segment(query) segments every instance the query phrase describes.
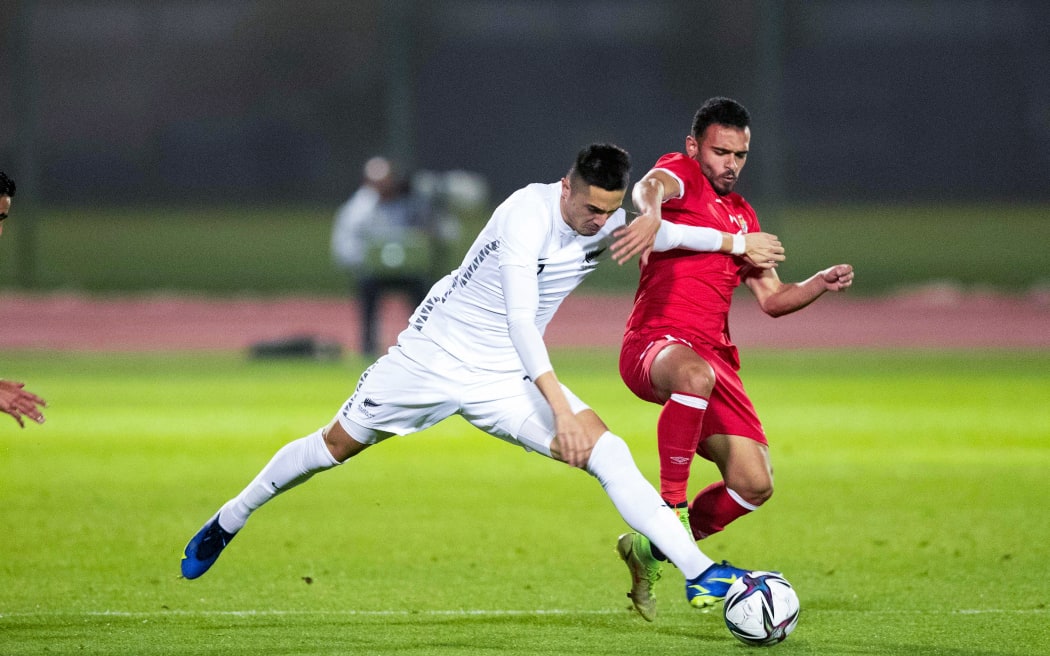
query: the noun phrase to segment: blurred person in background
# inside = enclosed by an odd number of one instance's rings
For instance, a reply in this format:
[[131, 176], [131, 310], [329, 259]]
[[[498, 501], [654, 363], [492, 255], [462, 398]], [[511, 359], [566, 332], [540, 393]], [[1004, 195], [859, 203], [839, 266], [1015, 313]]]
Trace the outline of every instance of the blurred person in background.
[[[24, 389], [24, 383], [20, 382], [0, 379], [0, 411], [10, 415], [24, 428], [24, 418], [28, 418], [39, 424], [45, 420], [40, 408], [47, 406], [43, 398]], [[16, 189], [15, 182], [0, 170], [0, 235], [2, 235], [4, 225], [9, 215]]]
[[[660, 492], [695, 539], [704, 539], [762, 505], [773, 493], [773, 478], [765, 432], [738, 374], [740, 360], [729, 330], [729, 311], [735, 289], [744, 282], [766, 315], [777, 317], [802, 309], [827, 292], [844, 290], [853, 284], [853, 268], [847, 264], [834, 265], [799, 283], [782, 282], [774, 267], [757, 267], [746, 259], [723, 253], [696, 253], [679, 249], [653, 254], [643, 261], [634, 306], [627, 322], [620, 358], [620, 372], [625, 383], [639, 398], [662, 406], [657, 422]], [[632, 199], [641, 216], [658, 218], [680, 226], [703, 226], [745, 237], [761, 229], [755, 212], [743, 197], [733, 191], [750, 150], [750, 114], [734, 99], [710, 98], [695, 114], [684, 152], [664, 154], [632, 189]], [[629, 595], [644, 617], [652, 607], [652, 586], [660, 576], [661, 556], [640, 533], [626, 533], [618, 541], [618, 551], [634, 576], [635, 585]], [[691, 465], [697, 455], [715, 463], [723, 479], [704, 488], [690, 503], [686, 494]]]
[[410, 181], [389, 158], [378, 156], [368, 160], [364, 166], [363, 183], [337, 211], [331, 237], [331, 254], [336, 265], [347, 272], [356, 287], [361, 310], [360, 351], [370, 357], [377, 353], [381, 302], [384, 296], [393, 293], [405, 294], [411, 306], [419, 305], [430, 285], [439, 275], [437, 267], [441, 265], [447, 242], [441, 231], [436, 209], [428, 196], [413, 190]]

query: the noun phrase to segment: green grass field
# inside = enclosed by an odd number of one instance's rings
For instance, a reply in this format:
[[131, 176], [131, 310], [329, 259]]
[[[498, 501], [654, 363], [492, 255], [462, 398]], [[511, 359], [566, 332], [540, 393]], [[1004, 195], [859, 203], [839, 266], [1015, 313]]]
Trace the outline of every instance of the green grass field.
[[[209, 574], [195, 582], [178, 578], [178, 562], [185, 542], [219, 505], [242, 487], [281, 445], [325, 423], [349, 393], [363, 362], [258, 362], [238, 354], [114, 355], [0, 352], [4, 377], [26, 380], [50, 402], [47, 424], [23, 429], [0, 415], [0, 654], [746, 654], [714, 614], [696, 613], [683, 602], [680, 574], [670, 569], [660, 587], [660, 619], [650, 625], [626, 610], [627, 575], [612, 546], [624, 526], [595, 481], [584, 474], [496, 441], [455, 418], [416, 436], [393, 440], [277, 499], [258, 513]], [[766, 507], [700, 545], [709, 554], [747, 567], [781, 569], [795, 585], [803, 605], [799, 627], [776, 654], [1026, 655], [1050, 652], [1050, 589], [1046, 577], [1050, 538], [1046, 501], [1050, 493], [1050, 352], [757, 352], [746, 353], [744, 375], [771, 437], [778, 492]], [[638, 401], [621, 385], [611, 352], [554, 352], [560, 376], [628, 440], [645, 473], [656, 480], [653, 430], [657, 408]], [[696, 464], [694, 490], [715, 476], [709, 463]]]

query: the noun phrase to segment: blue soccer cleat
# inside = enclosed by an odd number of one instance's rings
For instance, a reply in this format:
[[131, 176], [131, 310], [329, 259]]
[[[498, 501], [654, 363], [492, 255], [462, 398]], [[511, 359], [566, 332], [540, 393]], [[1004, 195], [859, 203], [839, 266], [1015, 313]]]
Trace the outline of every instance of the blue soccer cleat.
[[195, 579], [207, 572], [236, 534], [228, 532], [219, 525], [217, 513], [194, 535], [185, 548], [185, 555], [181, 562], [181, 568], [182, 576], [187, 579]]
[[686, 595], [689, 602], [693, 607], [700, 609], [708, 609], [723, 600], [730, 586], [738, 579], [743, 577], [749, 571], [734, 567], [725, 561], [715, 563], [695, 578], [686, 581]]

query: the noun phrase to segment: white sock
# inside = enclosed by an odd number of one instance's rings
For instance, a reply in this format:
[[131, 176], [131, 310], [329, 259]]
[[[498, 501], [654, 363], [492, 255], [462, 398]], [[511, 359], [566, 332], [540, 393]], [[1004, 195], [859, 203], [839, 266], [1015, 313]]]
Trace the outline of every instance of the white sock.
[[247, 487], [223, 506], [219, 513], [219, 524], [225, 530], [234, 534], [244, 526], [252, 512], [279, 494], [304, 482], [315, 474], [340, 464], [331, 454], [324, 441], [320, 428], [314, 433], [289, 443], [280, 449]]
[[667, 506], [658, 493], [639, 471], [625, 442], [619, 437], [607, 431], [599, 438], [592, 451], [587, 470], [598, 479], [615, 506], [629, 526], [644, 535], [689, 579], [693, 579], [713, 564], [713, 560], [706, 556], [687, 533], [672, 509]]

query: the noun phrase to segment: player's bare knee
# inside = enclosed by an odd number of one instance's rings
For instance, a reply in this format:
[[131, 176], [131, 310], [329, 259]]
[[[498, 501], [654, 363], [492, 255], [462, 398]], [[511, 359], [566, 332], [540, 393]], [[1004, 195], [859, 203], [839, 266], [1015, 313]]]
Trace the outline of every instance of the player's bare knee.
[[680, 376], [681, 386], [676, 391], [684, 392], [704, 397], [710, 396], [715, 383], [715, 374], [710, 365], [705, 362], [701, 361], [685, 367]]
[[726, 486], [734, 496], [748, 505], [757, 507], [762, 505], [772, 497], [773, 491], [773, 480], [768, 477], [735, 477], [726, 480]]
[[359, 453], [368, 446], [355, 440], [346, 432], [338, 421], [333, 421], [323, 432], [324, 441], [329, 451], [337, 461], [342, 462]]
[[755, 496], [756, 501], [751, 502], [757, 505], [761, 505], [768, 501], [772, 497], [774, 490], [772, 483], [757, 492]]
[[709, 363], [683, 344], [670, 344], [657, 355], [649, 369], [654, 388], [659, 395], [668, 396], [672, 393], [685, 393], [705, 397], [709, 396], [714, 386], [716, 378], [714, 370]]
[[765, 484], [754, 484], [744, 487], [744, 489], [736, 491], [746, 502], [754, 506], [760, 506], [772, 497], [774, 489], [771, 481]]

